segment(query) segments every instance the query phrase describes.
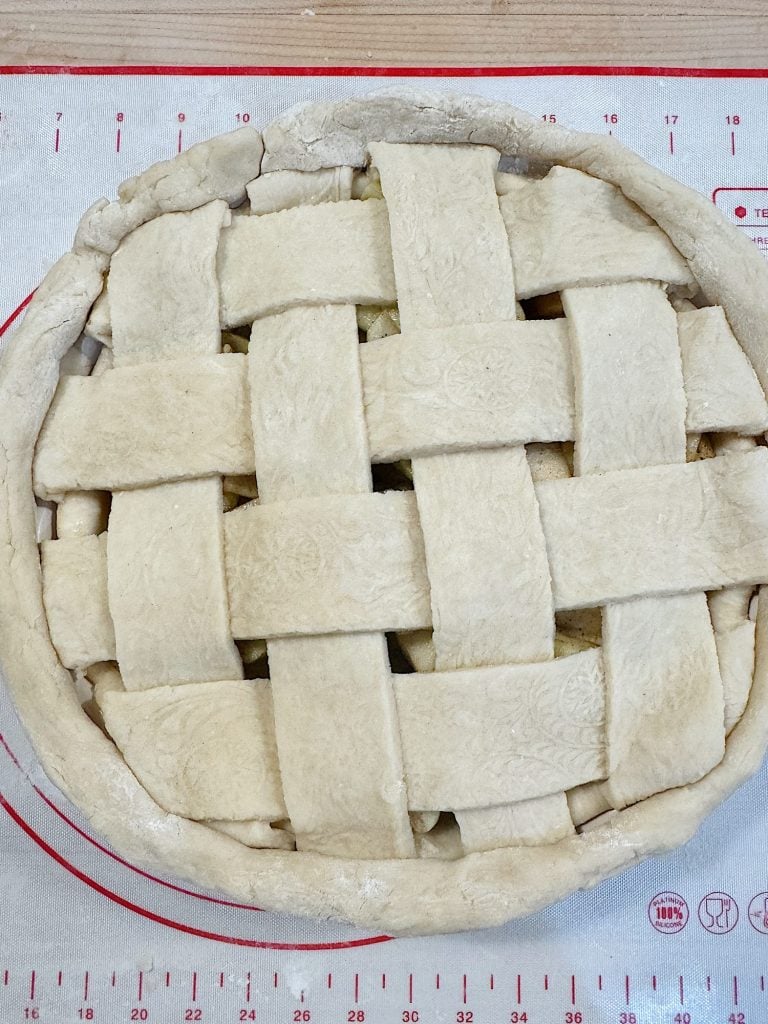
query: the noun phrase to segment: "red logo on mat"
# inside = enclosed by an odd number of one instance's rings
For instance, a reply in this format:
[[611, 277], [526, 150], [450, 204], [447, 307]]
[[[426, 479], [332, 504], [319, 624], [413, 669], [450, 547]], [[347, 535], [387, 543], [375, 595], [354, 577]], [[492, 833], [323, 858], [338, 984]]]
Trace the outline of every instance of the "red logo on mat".
[[648, 916], [651, 924], [658, 931], [663, 933], [672, 934], [682, 931], [688, 923], [689, 917], [689, 907], [684, 898], [675, 892], [667, 891], [660, 893], [653, 897], [648, 906]]

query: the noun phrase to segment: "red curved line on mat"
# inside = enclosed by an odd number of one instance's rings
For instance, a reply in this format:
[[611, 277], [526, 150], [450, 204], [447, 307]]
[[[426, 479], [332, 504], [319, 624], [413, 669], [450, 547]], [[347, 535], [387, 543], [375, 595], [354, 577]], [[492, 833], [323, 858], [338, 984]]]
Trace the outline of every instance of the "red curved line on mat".
[[[175, 891], [201, 900], [248, 911], [264, 912], [260, 908], [221, 899], [192, 891], [164, 880], [132, 864], [114, 852], [110, 850], [84, 831], [37, 786], [28, 779], [33, 789], [42, 800], [67, 824], [77, 833], [100, 851], [106, 855], [132, 871], [153, 882]], [[17, 768], [24, 773], [18, 760], [8, 745], [2, 733], [0, 733], [0, 742], [13, 761]]]
[[35, 289], [23, 300], [0, 327], [0, 338], [4, 334], [31, 301], [35, 293], [36, 289]]
[[263, 912], [261, 908], [251, 905], [245, 905], [195, 892], [166, 881], [145, 871], [137, 866], [130, 863], [100, 843], [93, 837], [89, 835], [73, 821], [37, 786], [33, 784], [33, 789], [58, 817], [71, 827], [75, 832], [103, 853], [117, 862], [149, 880], [177, 892], [205, 901], [242, 910], [259, 912]]
[[2, 733], [0, 733], [0, 743], [4, 748], [14, 764], [21, 773], [26, 775], [20, 763], [15, 755], [8, 745]]
[[12, 806], [0, 791], [0, 804], [18, 826], [47, 854], [62, 867], [88, 886], [109, 900], [151, 921], [190, 935], [224, 943], [252, 948], [299, 951], [319, 951], [347, 949], [389, 941], [392, 937], [383, 935], [361, 939], [327, 943], [310, 943], [298, 944], [263, 941], [228, 936], [192, 927], [164, 917], [138, 905], [111, 891], [83, 872], [60, 854], [41, 837]]

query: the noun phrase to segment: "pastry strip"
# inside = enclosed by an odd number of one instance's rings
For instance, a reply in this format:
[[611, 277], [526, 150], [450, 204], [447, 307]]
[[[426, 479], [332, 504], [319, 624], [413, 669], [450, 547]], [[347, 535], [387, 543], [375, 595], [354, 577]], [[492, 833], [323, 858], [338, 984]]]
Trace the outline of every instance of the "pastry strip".
[[[760, 447], [752, 452], [695, 462], [684, 466], [661, 466], [537, 483], [536, 490], [548, 550], [556, 610], [591, 607], [634, 597], [711, 590], [736, 584], [757, 583], [768, 575], [768, 451]], [[693, 534], [697, 538], [694, 545], [685, 542]]]
[[[545, 660], [554, 643], [554, 612], [546, 551], [533, 484], [523, 445], [509, 450], [500, 449], [416, 459], [413, 463], [414, 483], [424, 537], [433, 612], [434, 643], [438, 670]], [[478, 495], [484, 495], [482, 506], [478, 507]]]
[[291, 170], [274, 171], [257, 177], [246, 186], [252, 214], [261, 215], [295, 207], [317, 205], [328, 202], [335, 202], [351, 199], [353, 168], [342, 166], [322, 169], [312, 172], [303, 172]]
[[[226, 562], [232, 631], [237, 638], [263, 638], [301, 634], [416, 629], [430, 622], [429, 586], [414, 494], [394, 491], [385, 493], [329, 496], [242, 506], [224, 516]], [[285, 462], [274, 460], [273, 467], [278, 474], [286, 468]], [[261, 501], [266, 493], [260, 484]]]
[[191, 819], [242, 820], [274, 820], [286, 817], [275, 746], [270, 686], [267, 680], [242, 680], [192, 684], [172, 687], [160, 686], [141, 693], [106, 692], [99, 702], [107, 729], [140, 782], [165, 810]]
[[[115, 626], [117, 655], [126, 689], [139, 689], [167, 683], [238, 679], [243, 669], [230, 632], [224, 569], [221, 483], [218, 477], [165, 484], [136, 491], [114, 491], [107, 541], [109, 602]], [[221, 227], [230, 217], [225, 203], [216, 201], [189, 213], [166, 213], [129, 234], [113, 257], [110, 275], [110, 297], [114, 359], [117, 367], [150, 364], [157, 375], [163, 375], [166, 361], [181, 356], [213, 355], [221, 350], [215, 261]]]
[[657, 224], [611, 184], [572, 168], [554, 166], [544, 179], [531, 179], [516, 175], [499, 175], [500, 206], [510, 241], [518, 296], [522, 298], [554, 292], [567, 287], [586, 286], [642, 279], [656, 280], [678, 285], [693, 285], [693, 278], [686, 262]]
[[678, 313], [679, 337], [687, 404], [686, 429], [690, 432], [734, 431], [747, 434], [757, 434], [765, 431], [768, 424], [768, 406], [762, 389], [753, 368], [731, 330], [722, 307], [713, 306]]
[[568, 837], [574, 832], [565, 792], [559, 792], [546, 796], [533, 798], [495, 808], [493, 814], [489, 814], [487, 807], [476, 810], [465, 809], [461, 814], [461, 835], [464, 848], [477, 852], [496, 849], [509, 843], [509, 837], [514, 835], [515, 845], [526, 846], [546, 845]]
[[[437, 806], [448, 809], [481, 808], [549, 795], [605, 775], [604, 678], [600, 651], [596, 649], [546, 662], [421, 674], [394, 676], [411, 810], [423, 810]], [[506, 817], [506, 809], [490, 808], [489, 815]], [[473, 818], [472, 832], [480, 830], [480, 820]], [[524, 811], [515, 817], [521, 825]]]
[[[349, 857], [385, 858], [413, 856], [415, 850], [409, 820], [394, 696], [383, 632], [353, 636], [311, 636], [267, 641], [275, 710], [275, 726], [285, 800], [299, 850]], [[338, 510], [361, 499], [371, 507], [387, 505], [388, 495], [371, 495], [370, 463], [365, 438], [361, 385], [357, 360], [358, 338], [354, 306], [329, 308], [300, 307], [254, 323], [249, 353], [254, 429], [257, 441], [256, 468], [263, 513], [278, 520], [306, 506], [306, 496], [323, 499]], [[314, 571], [319, 614], [336, 617], [338, 592], [329, 578], [323, 588], [322, 557], [316, 558], [323, 529], [309, 517], [299, 535], [288, 532], [282, 550], [287, 570], [299, 583]], [[370, 594], [374, 596], [379, 576], [366, 556]], [[354, 557], [354, 548], [341, 532], [335, 535], [348, 559]], [[294, 416], [281, 412], [295, 402], [295, 395], [309, 397]], [[332, 537], [340, 520], [331, 512], [326, 537]], [[347, 396], [337, 410], [334, 399], [338, 388]], [[369, 524], [357, 540], [372, 539]], [[253, 540], [258, 543], [258, 519], [254, 518]], [[226, 517], [236, 523], [247, 511]]]
[[569, 289], [562, 294], [573, 343], [576, 418], [574, 465], [575, 475], [685, 462], [685, 418], [686, 406], [677, 333], [677, 319], [662, 287], [654, 282], [635, 281], [627, 284]]
[[[430, 581], [436, 667], [456, 669], [518, 661], [545, 661], [554, 655], [554, 614], [546, 551], [540, 527], [537, 504], [524, 447], [413, 458], [413, 478], [422, 523]], [[517, 308], [511, 257], [493, 180], [499, 153], [483, 147], [453, 147], [445, 151], [428, 146], [375, 143], [368, 148], [379, 172], [388, 210], [400, 321], [404, 333], [517, 319]], [[517, 842], [513, 820], [490, 807], [471, 827], [472, 836], [488, 829], [505, 845]], [[497, 347], [514, 360], [514, 338], [500, 338]], [[453, 805], [439, 802], [419, 808], [427, 810]], [[472, 849], [470, 834], [462, 839], [466, 852]]]
[[43, 583], [43, 596], [52, 642], [63, 665], [68, 668], [84, 668], [96, 662], [115, 659], [115, 636], [107, 598], [106, 551], [107, 535], [103, 534], [44, 541], [40, 546]]
[[161, 370], [147, 364], [112, 370], [98, 377], [69, 377], [62, 380], [38, 441], [34, 466], [35, 492], [42, 497], [72, 489], [125, 489], [173, 480], [217, 474], [245, 474], [253, 471], [253, 453], [246, 382], [246, 357], [235, 354], [181, 358], [168, 362]]
[[190, 212], [164, 214], [131, 232], [122, 242], [112, 258], [109, 277], [109, 300], [112, 323], [112, 342], [115, 367], [161, 362], [185, 356], [217, 354], [220, 350], [219, 303], [216, 275], [216, 256], [222, 227], [229, 222], [230, 214], [225, 202], [215, 201]]
[[109, 601], [115, 625], [117, 655], [126, 690], [141, 689], [157, 685], [238, 678], [243, 674], [240, 659], [231, 636], [224, 569], [221, 485], [218, 477], [160, 485], [156, 487], [114, 493], [107, 537]]
[[[719, 762], [724, 752], [723, 693], [713, 633], [705, 593], [684, 593], [666, 597], [646, 597], [603, 608], [603, 654], [606, 674], [608, 779], [601, 789], [612, 807], [621, 808], [658, 792], [698, 780]], [[660, 285], [650, 282], [632, 282], [621, 285], [565, 290], [561, 296], [571, 329], [576, 387], [576, 442], [573, 461], [577, 473], [590, 474], [642, 466], [661, 467], [686, 461], [685, 406], [677, 318]], [[712, 513], [705, 499], [703, 513], [706, 520]]]
[[371, 457], [376, 463], [468, 448], [516, 445], [532, 441], [560, 441], [573, 437], [573, 388], [566, 320], [550, 321], [502, 321], [491, 323], [465, 324], [429, 330], [415, 330], [361, 346], [360, 354]]
[[388, 235], [386, 207], [381, 200], [329, 203], [254, 217], [236, 217], [222, 235], [218, 261], [218, 271], [221, 289], [221, 317], [223, 326], [242, 325], [262, 316], [297, 305], [343, 303], [389, 305], [395, 302], [395, 289]]

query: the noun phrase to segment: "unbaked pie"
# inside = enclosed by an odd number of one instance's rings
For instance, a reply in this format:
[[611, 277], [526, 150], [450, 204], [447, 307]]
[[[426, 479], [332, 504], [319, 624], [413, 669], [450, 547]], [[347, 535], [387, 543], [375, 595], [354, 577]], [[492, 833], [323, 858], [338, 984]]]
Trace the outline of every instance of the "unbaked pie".
[[11, 692], [47, 773], [120, 851], [270, 909], [329, 916], [406, 934], [489, 925], [534, 910], [689, 837], [705, 814], [759, 766], [767, 741], [766, 607], [756, 588], [768, 579], [768, 272], [756, 249], [702, 199], [608, 138], [580, 135], [480, 98], [392, 91], [365, 99], [296, 108], [259, 134], [250, 127], [209, 141], [131, 180], [84, 215], [72, 250], [47, 275], [1, 362], [0, 655]]

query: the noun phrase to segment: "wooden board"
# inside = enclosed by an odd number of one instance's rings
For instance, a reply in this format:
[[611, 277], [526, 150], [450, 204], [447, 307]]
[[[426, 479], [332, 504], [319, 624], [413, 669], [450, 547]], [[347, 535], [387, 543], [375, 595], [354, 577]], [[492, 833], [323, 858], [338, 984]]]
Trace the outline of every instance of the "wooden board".
[[112, 64], [434, 66], [454, 65], [619, 64], [715, 67], [760, 67], [766, 64], [765, 38], [768, 16], [763, 0], [737, 0], [725, 7], [713, 0], [649, 0], [640, 14], [632, 0], [431, 0], [388, 0], [380, 5], [359, 0], [255, 0], [200, 0], [188, 4], [178, 0], [133, 0], [128, 11], [116, 10], [108, 0], [0, 0], [0, 63], [7, 65], [46, 64]]

